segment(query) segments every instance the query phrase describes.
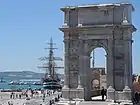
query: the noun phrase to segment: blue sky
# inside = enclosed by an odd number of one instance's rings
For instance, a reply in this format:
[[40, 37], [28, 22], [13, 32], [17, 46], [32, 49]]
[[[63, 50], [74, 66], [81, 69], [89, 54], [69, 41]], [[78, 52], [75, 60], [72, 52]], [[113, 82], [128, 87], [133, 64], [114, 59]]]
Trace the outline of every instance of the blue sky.
[[[44, 43], [50, 40], [51, 35], [59, 49], [60, 50], [57, 50], [56, 56], [60, 56], [63, 57], [63, 33], [58, 30], [58, 29], [63, 23], [63, 12], [60, 11], [60, 8], [67, 5], [73, 5], [101, 3], [120, 2], [124, 0], [59, 0], [50, 0], [52, 1], [44, 0], [0, 0], [0, 71], [8, 71], [15, 70], [13, 71], [29, 70], [39, 72], [41, 72], [41, 70], [37, 69], [37, 65], [41, 64], [39, 60], [37, 58], [47, 55], [47, 51], [44, 51], [44, 47], [48, 46]], [[140, 65], [139, 63], [140, 59], [140, 52], [139, 48], [140, 44], [140, 39], [139, 30], [137, 30], [137, 32], [133, 34], [134, 38], [133, 51], [133, 69], [135, 73], [140, 73], [140, 69], [139, 71]], [[138, 0], [131, 0], [133, 1], [129, 1], [132, 3], [136, 10], [133, 14], [133, 24], [139, 29], [140, 25], [139, 16], [140, 5], [140, 1]], [[103, 66], [105, 65], [104, 60], [104, 54], [103, 50], [97, 50], [96, 57], [97, 58], [96, 62], [96, 66]]]

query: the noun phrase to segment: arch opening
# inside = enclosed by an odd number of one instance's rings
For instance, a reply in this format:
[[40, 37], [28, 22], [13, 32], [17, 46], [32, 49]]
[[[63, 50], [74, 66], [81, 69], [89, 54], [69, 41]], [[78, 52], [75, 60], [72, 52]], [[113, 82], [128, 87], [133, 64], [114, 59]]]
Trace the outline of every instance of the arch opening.
[[98, 48], [93, 49], [90, 54], [91, 59], [90, 60], [90, 67], [92, 71], [92, 83], [91, 81], [92, 85], [91, 83], [92, 90], [95, 90], [103, 88], [101, 87], [107, 88], [107, 83], [106, 79], [107, 81], [106, 75], [107, 77], [106, 73], [107, 75], [107, 63], [106, 63], [107, 61], [106, 56], [107, 54], [105, 49], [101, 47], [100, 48], [96, 47]]

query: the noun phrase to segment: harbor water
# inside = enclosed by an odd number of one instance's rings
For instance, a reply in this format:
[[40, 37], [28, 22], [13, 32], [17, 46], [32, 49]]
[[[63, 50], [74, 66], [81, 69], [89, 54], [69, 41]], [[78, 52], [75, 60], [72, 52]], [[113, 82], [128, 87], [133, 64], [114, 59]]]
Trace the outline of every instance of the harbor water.
[[27, 88], [36, 89], [40, 89], [44, 87], [41, 85], [10, 85], [7, 83], [0, 83], [0, 89], [29, 89]]

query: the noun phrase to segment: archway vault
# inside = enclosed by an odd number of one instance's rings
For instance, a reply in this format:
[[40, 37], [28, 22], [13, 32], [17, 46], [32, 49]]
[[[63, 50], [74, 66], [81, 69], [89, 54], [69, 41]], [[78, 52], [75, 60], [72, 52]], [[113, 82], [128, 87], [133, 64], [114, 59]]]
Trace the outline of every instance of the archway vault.
[[89, 40], [88, 43], [88, 48], [89, 48], [87, 53], [88, 55], [91, 54], [92, 51], [97, 48], [103, 48], [105, 51], [107, 56], [109, 52], [108, 49], [108, 45], [107, 47], [108, 43], [107, 44], [108, 41], [104, 39], [100, 40], [96, 40], [92, 39], [94, 40]]

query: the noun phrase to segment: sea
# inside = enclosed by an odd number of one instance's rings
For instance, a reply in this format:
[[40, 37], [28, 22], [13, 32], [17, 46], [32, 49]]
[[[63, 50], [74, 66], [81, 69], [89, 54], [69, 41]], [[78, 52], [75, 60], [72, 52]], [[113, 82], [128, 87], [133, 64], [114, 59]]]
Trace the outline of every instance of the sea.
[[[0, 89], [12, 89], [16, 90], [17, 89], [30, 89], [28, 88], [35, 89], [42, 89], [44, 87], [41, 85], [32, 85], [34, 84], [30, 85], [29, 84], [23, 85], [24, 84], [20, 85], [12, 85], [8, 84], [11, 82], [9, 81], [5, 81], [7, 82], [0, 82]], [[26, 80], [21, 80], [24, 81], [28, 81]], [[30, 81], [32, 80], [27, 80]]]
[[35, 89], [42, 89], [44, 87], [41, 85], [10, 85], [7, 83], [0, 83], [0, 89], [16, 89], [14, 90], [19, 89], [30, 89], [28, 88]]

